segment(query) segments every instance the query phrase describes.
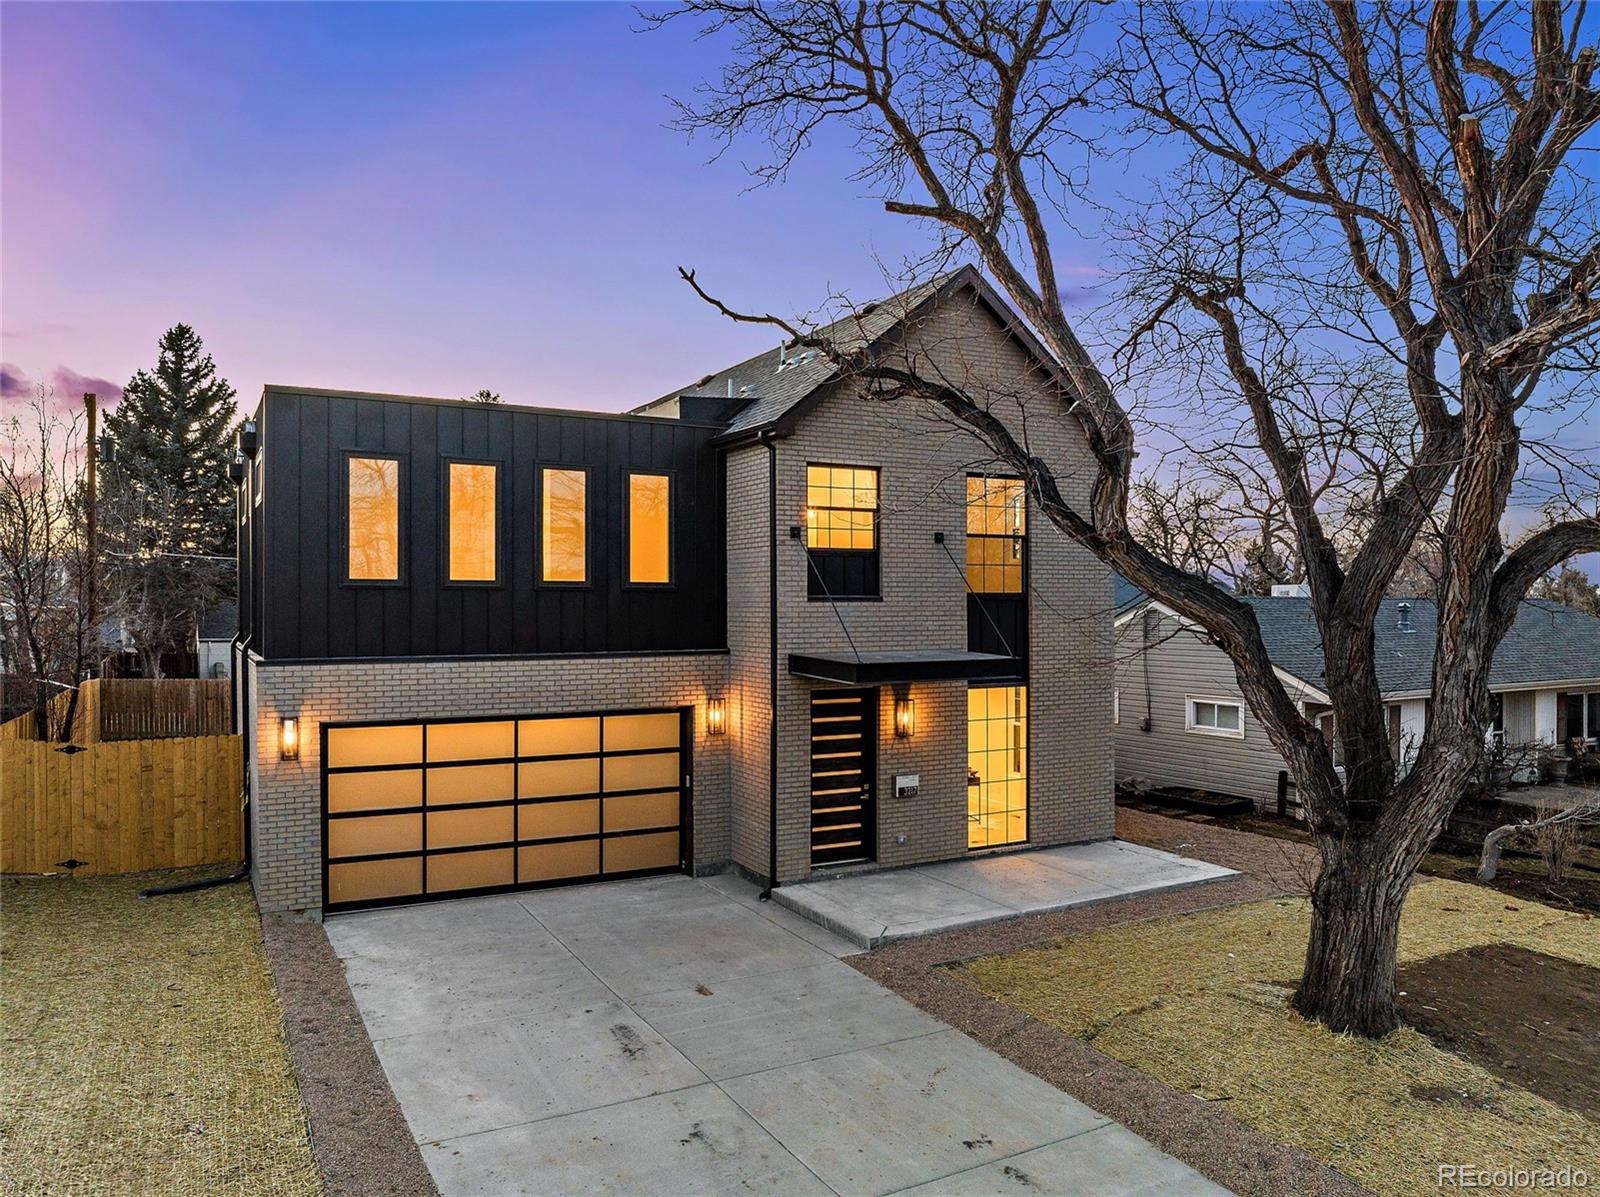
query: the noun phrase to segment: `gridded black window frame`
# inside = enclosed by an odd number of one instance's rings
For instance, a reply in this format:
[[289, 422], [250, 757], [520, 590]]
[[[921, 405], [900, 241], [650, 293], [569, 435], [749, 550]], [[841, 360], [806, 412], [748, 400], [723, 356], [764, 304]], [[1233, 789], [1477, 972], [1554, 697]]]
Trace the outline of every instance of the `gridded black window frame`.
[[[966, 519], [966, 541], [981, 540], [1012, 541], [1017, 545], [1019, 582], [1017, 590], [980, 590], [972, 583], [970, 553], [965, 566], [969, 588], [973, 594], [988, 598], [1020, 598], [1027, 593], [1029, 584], [1028, 573], [1028, 535], [1026, 505], [1026, 490], [1023, 494], [1024, 507], [1022, 532], [1018, 533], [976, 533], [971, 530], [971, 516], [973, 505], [969, 502], [965, 503]], [[1023, 482], [1022, 478], [1012, 475], [975, 473], [967, 475], [967, 481], [975, 479], [986, 481]]]
[[[807, 542], [807, 601], [882, 601], [881, 546], [882, 471], [880, 466], [845, 462], [813, 461], [805, 463], [806, 474], [803, 484], [806, 490], [808, 511], [814, 508], [809, 502], [810, 474], [811, 469], [843, 469], [871, 471], [875, 478], [874, 491], [877, 503], [872, 509], [873, 546], [869, 549], [812, 548]], [[866, 510], [862, 508], [840, 508], [824, 506], [818, 510]], [[809, 541], [809, 527], [805, 533]]]
[[[320, 726], [321, 776], [321, 866], [323, 910], [337, 912], [437, 901], [682, 872], [693, 859], [692, 826], [693, 770], [693, 706], [669, 706], [424, 719], [387, 719], [325, 723]], [[552, 796], [460, 802], [430, 808], [427, 803], [428, 727], [509, 722], [513, 727], [512, 756], [434, 761], [431, 768], [506, 765], [549, 761], [595, 759], [600, 761], [597, 791]], [[526, 806], [591, 799], [600, 803], [600, 827], [596, 834], [524, 839], [518, 836], [515, 818], [511, 841], [428, 848], [427, 819], [430, 812]], [[604, 720], [610, 716], [677, 714], [679, 721], [679, 774], [677, 786], [605, 791], [604, 763], [605, 759], [654, 755], [670, 750], [659, 748], [606, 751], [603, 739]], [[330, 865], [416, 857], [424, 862], [421, 893], [342, 903], [329, 902]], [[423, 745], [420, 761], [381, 765], [328, 766], [329, 731], [375, 727], [421, 728]], [[421, 849], [329, 857], [329, 823], [339, 820], [401, 814], [421, 814]], [[421, 804], [340, 812], [329, 811], [329, 776], [410, 770], [422, 772]], [[426, 870], [429, 857], [511, 848], [514, 880], [510, 885], [428, 892]], [[520, 846], [597, 840], [600, 872], [567, 878], [524, 882], [518, 878]], [[584, 718], [601, 719], [601, 747], [595, 752], [520, 755], [521, 722]], [[669, 832], [679, 832], [679, 863], [674, 866], [604, 873], [604, 841]], [[663, 793], [678, 790], [680, 819], [675, 826], [636, 828], [609, 832], [604, 829], [604, 799]]]

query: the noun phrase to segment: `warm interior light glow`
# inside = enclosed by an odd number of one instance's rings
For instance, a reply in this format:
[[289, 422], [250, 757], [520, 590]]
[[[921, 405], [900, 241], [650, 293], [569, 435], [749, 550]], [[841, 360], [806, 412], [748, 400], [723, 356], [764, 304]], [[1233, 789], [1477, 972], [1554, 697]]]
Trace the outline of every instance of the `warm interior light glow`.
[[586, 472], [574, 469], [547, 468], [542, 471], [541, 554], [541, 577], [544, 582], [582, 583], [587, 580], [586, 549], [587, 545]]
[[629, 582], [639, 584], [665, 584], [670, 582], [670, 476], [661, 474], [630, 474], [629, 479]]
[[909, 738], [915, 734], [915, 704], [907, 692], [900, 692], [895, 695], [894, 704], [894, 725], [895, 735], [899, 738]]
[[398, 459], [351, 456], [348, 460], [347, 489], [347, 574], [352, 581], [395, 581], [399, 579], [399, 463]]
[[448, 473], [449, 581], [454, 582], [494, 582], [497, 576], [497, 466], [462, 462], [450, 462]]
[[726, 730], [726, 709], [725, 700], [721, 698], [714, 698], [709, 700], [707, 710], [707, 730], [709, 734], [716, 735], [724, 734]]
[[299, 759], [299, 738], [298, 719], [294, 717], [287, 717], [280, 720], [280, 749], [282, 759], [288, 760]]

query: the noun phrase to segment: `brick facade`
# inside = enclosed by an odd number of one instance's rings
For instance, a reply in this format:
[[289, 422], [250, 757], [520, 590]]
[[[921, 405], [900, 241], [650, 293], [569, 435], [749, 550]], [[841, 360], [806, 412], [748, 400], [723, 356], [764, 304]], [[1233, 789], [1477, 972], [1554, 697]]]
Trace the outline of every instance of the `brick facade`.
[[[320, 725], [330, 722], [491, 716], [688, 705], [695, 707], [693, 853], [697, 872], [736, 865], [759, 877], [768, 873], [771, 729], [777, 709], [779, 880], [802, 881], [810, 871], [810, 683], [787, 674], [788, 654], [874, 649], [966, 648], [965, 476], [1003, 471], [971, 433], [924, 403], [880, 401], [841, 384], [786, 435], [725, 453], [728, 652], [623, 656], [275, 663], [252, 659], [243, 672], [258, 746], [251, 774], [256, 889], [263, 911], [311, 910], [320, 905], [322, 884]], [[1113, 835], [1111, 707], [1111, 578], [1106, 566], [1070, 542], [1029, 505], [1029, 836], [1032, 847], [1093, 840]], [[886, 687], [879, 700], [877, 861], [885, 868], [960, 857], [967, 853], [967, 684], [916, 684], [917, 735], [894, 737], [892, 696]], [[903, 351], [983, 396], [1035, 454], [1051, 463], [1068, 501], [1085, 505], [1094, 469], [1081, 431], [1028, 357], [985, 308], [955, 301], [904, 335]], [[804, 522], [807, 463], [871, 466], [880, 470], [880, 601], [808, 602], [806, 544], [789, 533]], [[776, 533], [779, 685], [772, 694], [768, 560]], [[301, 719], [302, 752], [298, 761], [282, 762], [276, 749], [279, 718]], [[727, 735], [706, 735], [706, 701], [721, 695], [727, 700]], [[921, 778], [918, 798], [895, 798], [894, 778], [912, 772]], [[776, 469], [776, 510], [767, 489]]]
[[[576, 658], [350, 662], [282, 665], [252, 659], [245, 673], [255, 714], [251, 782], [255, 889], [263, 912], [308, 911], [321, 906], [322, 880], [320, 726], [325, 723], [368, 720], [504, 716], [630, 708], [691, 706], [695, 708], [693, 819], [694, 863], [697, 871], [714, 871], [727, 863], [730, 851], [728, 736], [709, 736], [705, 726], [706, 702], [726, 687], [728, 655], [724, 653]], [[301, 752], [297, 760], [283, 761], [277, 750], [280, 719], [291, 715], [300, 719]]]

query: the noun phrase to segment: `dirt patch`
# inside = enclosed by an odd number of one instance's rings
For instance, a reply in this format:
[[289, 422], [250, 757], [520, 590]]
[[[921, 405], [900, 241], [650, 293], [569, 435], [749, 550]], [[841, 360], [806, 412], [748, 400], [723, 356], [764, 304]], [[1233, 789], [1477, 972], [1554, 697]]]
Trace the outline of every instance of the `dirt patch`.
[[344, 970], [319, 923], [264, 922], [263, 935], [280, 996], [290, 1052], [304, 1098], [316, 1160], [332, 1197], [428, 1197], [437, 1191], [378, 1060], [345, 979]]
[[0, 1141], [5, 1142], [0, 1193], [78, 1193], [314, 1195], [323, 1192], [248, 883], [140, 900], [139, 889], [217, 874], [213, 867], [121, 876], [6, 878], [3, 883], [3, 961], [0, 965], [0, 1006], [4, 1011], [4, 1035], [0, 1045]]
[[[1506, 944], [1492, 944], [1429, 958], [1403, 967], [1398, 976], [1404, 1018], [1442, 1048], [1471, 1059], [1490, 1072], [1562, 1106], [1600, 1122], [1600, 969]], [[1439, 1101], [1460, 1101], [1460, 1095], [1446, 1093]]]

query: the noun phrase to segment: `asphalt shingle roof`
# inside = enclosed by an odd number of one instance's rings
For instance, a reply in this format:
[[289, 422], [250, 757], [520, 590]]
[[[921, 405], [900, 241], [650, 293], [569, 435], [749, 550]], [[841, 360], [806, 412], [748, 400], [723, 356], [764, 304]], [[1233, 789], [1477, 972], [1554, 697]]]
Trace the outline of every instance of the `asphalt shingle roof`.
[[239, 632], [238, 604], [221, 604], [205, 612], [199, 620], [198, 639], [207, 641], [222, 640], [230, 640]]
[[[819, 351], [775, 346], [770, 350], [683, 387], [633, 411], [645, 415], [655, 405], [683, 395], [747, 398], [751, 401], [736, 414], [726, 433], [732, 435], [771, 425], [836, 375], [837, 367]], [[877, 342], [925, 301], [970, 267], [961, 267], [877, 303], [865, 305], [841, 319], [817, 330], [817, 336], [830, 339], [846, 352]], [[779, 369], [780, 357], [790, 363]], [[775, 338], [783, 336], [779, 330], [772, 329]]]

